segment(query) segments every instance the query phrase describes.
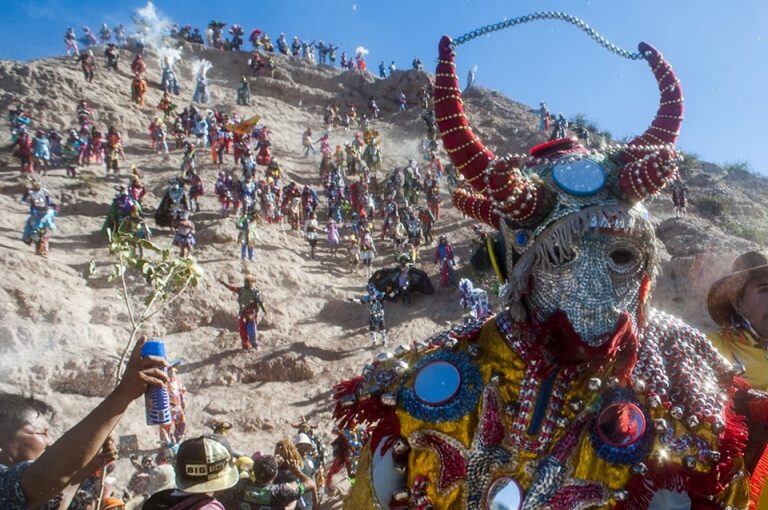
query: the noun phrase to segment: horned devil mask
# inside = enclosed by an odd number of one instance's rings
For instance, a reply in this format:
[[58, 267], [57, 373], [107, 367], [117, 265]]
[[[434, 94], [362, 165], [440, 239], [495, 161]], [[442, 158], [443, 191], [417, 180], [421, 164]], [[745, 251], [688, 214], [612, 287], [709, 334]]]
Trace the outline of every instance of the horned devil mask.
[[646, 43], [641, 43], [636, 54], [610, 49], [629, 58], [644, 58], [651, 67], [660, 91], [660, 103], [654, 120], [646, 131], [626, 145], [614, 145], [604, 150], [589, 150], [570, 138], [554, 140], [534, 147], [528, 155], [495, 156], [473, 132], [466, 116], [455, 70], [454, 41], [444, 36], [439, 45], [440, 57], [436, 75], [434, 101], [437, 124], [446, 150], [468, 185], [454, 191], [453, 202], [465, 214], [501, 230], [506, 250], [505, 261], [508, 282], [504, 290], [513, 318], [543, 323], [559, 311], [565, 313], [572, 328], [586, 344], [596, 347], [606, 342], [625, 315], [635, 324], [640, 320], [656, 266], [655, 236], [642, 201], [660, 190], [674, 175], [679, 157], [674, 148], [683, 116], [683, 94], [676, 75], [660, 53]]

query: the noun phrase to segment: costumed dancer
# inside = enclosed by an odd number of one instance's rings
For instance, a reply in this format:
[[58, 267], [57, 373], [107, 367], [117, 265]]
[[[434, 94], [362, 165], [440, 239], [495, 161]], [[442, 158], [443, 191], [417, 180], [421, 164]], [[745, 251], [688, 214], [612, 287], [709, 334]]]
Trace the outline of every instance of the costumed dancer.
[[459, 303], [462, 308], [469, 311], [471, 318], [478, 320], [483, 320], [490, 315], [490, 307], [487, 292], [480, 288], [475, 288], [471, 280], [463, 277], [459, 282], [459, 288], [461, 295]]
[[372, 271], [373, 261], [376, 255], [376, 249], [372, 234], [369, 228], [362, 228], [361, 233], [359, 246], [360, 254], [360, 259], [365, 269], [366, 278], [370, 277]]
[[435, 220], [438, 220], [440, 216], [440, 205], [442, 198], [440, 191], [439, 182], [437, 179], [432, 177], [430, 172], [427, 172], [427, 179], [425, 179], [424, 188], [428, 207]]
[[675, 212], [675, 217], [678, 218], [682, 216], [686, 216], [686, 201], [687, 187], [678, 174], [670, 187], [672, 197], [673, 205]]
[[367, 104], [368, 110], [370, 115], [372, 119], [377, 119], [380, 113], [380, 110], [378, 106], [374, 96], [370, 96], [369, 100]]
[[430, 245], [433, 241], [433, 236], [432, 232], [436, 220], [434, 215], [430, 209], [426, 207], [419, 208], [418, 217], [420, 222], [423, 239], [425, 244]]
[[400, 91], [398, 95], [398, 105], [399, 111], [405, 111], [407, 108], [407, 104], [408, 104], [406, 95], [404, 91]]
[[552, 132], [550, 136], [550, 140], [555, 140], [565, 138], [567, 133], [567, 129], [569, 125], [565, 117], [562, 113], [558, 113], [554, 120]]
[[307, 240], [310, 247], [310, 258], [314, 260], [316, 253], [316, 248], [320, 230], [315, 211], [311, 211], [308, 216], [307, 220], [305, 222], [303, 231], [304, 235]]
[[138, 52], [135, 56], [132, 62], [130, 67], [132, 72], [135, 76], [143, 76], [146, 72], [147, 68], [142, 53]]
[[211, 99], [209, 89], [209, 85], [207, 77], [207, 72], [211, 69], [212, 65], [208, 60], [196, 60], [192, 62], [193, 77], [195, 75], [196, 84], [192, 101], [199, 104], [209, 104]]
[[202, 145], [205, 149], [208, 145], [208, 132], [209, 126], [206, 117], [200, 115], [196, 115], [194, 123], [194, 132], [196, 139], [196, 147]]
[[278, 38], [276, 42], [279, 52], [284, 55], [289, 55], [289, 49], [285, 34], [281, 33]]
[[585, 125], [581, 124], [576, 124], [573, 129], [578, 139], [582, 142], [585, 147], [590, 148], [590, 131]]
[[179, 247], [179, 257], [183, 258], [190, 254], [196, 243], [195, 236], [195, 228], [193, 223], [189, 218], [191, 213], [187, 210], [180, 211], [173, 242], [173, 245]]
[[184, 150], [180, 169], [182, 176], [186, 175], [189, 171], [194, 171], [196, 167], [196, 147], [192, 145], [189, 141], [185, 141], [183, 146]]
[[104, 161], [105, 163], [105, 176], [109, 177], [111, 171], [115, 175], [119, 175], [119, 163], [120, 159], [125, 159], [122, 143], [122, 138], [119, 132], [114, 127], [110, 127], [107, 132], [107, 136]]
[[104, 222], [102, 228], [102, 235], [107, 236], [109, 232], [116, 232], [119, 230], [126, 230], [124, 223], [130, 218], [134, 207], [138, 206], [139, 213], [141, 213], [141, 207], [139, 202], [128, 191], [123, 184], [114, 188], [117, 193], [114, 196], [109, 208]]
[[[744, 465], [748, 433], [745, 419], [760, 420], [751, 409], [765, 408], [765, 395], [746, 392], [735, 366], [716, 351], [703, 334], [676, 318], [649, 306], [648, 300], [658, 263], [655, 230], [641, 202], [657, 194], [674, 174], [679, 159], [674, 147], [683, 117], [682, 89], [675, 73], [657, 50], [642, 42], [633, 58], [646, 61], [656, 77], [660, 92], [659, 110], [647, 131], [629, 143], [603, 151], [590, 151], [573, 139], [559, 139], [533, 148], [530, 154], [498, 158], [473, 132], [464, 111], [454, 66], [454, 45], [448, 36], [441, 38], [435, 86], [436, 115], [446, 152], [474, 190], [456, 189], [453, 200], [459, 210], [500, 230], [506, 246], [504, 259], [507, 282], [500, 297], [504, 310], [481, 325], [474, 323], [438, 335], [369, 364], [361, 376], [337, 385], [335, 415], [340, 426], [363, 423], [371, 434], [362, 451], [357, 480], [344, 502], [347, 509], [386, 507], [405, 490], [405, 507], [418, 496], [423, 508], [480, 510], [485, 508], [584, 509], [750, 508], [750, 479]], [[591, 30], [582, 20], [556, 12], [557, 18]], [[507, 21], [533, 21], [537, 15]], [[736, 400], [752, 404], [733, 407]]]
[[115, 39], [118, 45], [122, 47], [127, 44], [127, 37], [124, 26], [122, 24], [118, 24], [118, 25], [114, 27], [114, 31], [113, 31]]
[[438, 244], [435, 249], [434, 256], [434, 263], [438, 265], [440, 269], [440, 278], [441, 286], [445, 288], [455, 284], [455, 273], [454, 269], [455, 265], [454, 248], [448, 241], [446, 235], [441, 235], [439, 238]]
[[115, 44], [116, 43], [109, 43], [104, 51], [105, 67], [112, 70], [116, 73], [118, 71], [119, 57], [119, 53]]
[[140, 203], [147, 191], [146, 187], [142, 183], [140, 174], [136, 165], [131, 165], [131, 176], [129, 181], [128, 192], [132, 199], [137, 202]]
[[72, 27], [68, 27], [64, 36], [64, 40], [66, 47], [66, 56], [69, 57], [71, 52], [73, 56], [79, 56], [79, 52], [77, 40], [77, 37], [73, 28]]
[[232, 177], [226, 174], [222, 171], [219, 171], [218, 174], [214, 189], [220, 204], [222, 216], [226, 217], [229, 216], [230, 212], [234, 204], [234, 199], [233, 195], [234, 183]]
[[136, 104], [142, 106], [144, 105], [144, 97], [146, 93], [147, 87], [146, 79], [140, 74], [136, 73], [131, 83], [131, 100]]
[[88, 84], [93, 81], [96, 65], [95, 57], [92, 50], [88, 49], [88, 50], [78, 56], [78, 63], [80, 63], [84, 78]]
[[357, 236], [353, 235], [354, 236], [349, 236], [346, 240], [348, 244], [347, 249], [347, 260], [352, 269], [356, 271], [359, 271], [361, 253], [359, 243]]
[[189, 198], [191, 211], [198, 212], [200, 211], [199, 198], [204, 195], [205, 191], [204, 188], [204, 184], [199, 174], [193, 169], [186, 172], [185, 178], [186, 182], [189, 186]]
[[228, 31], [231, 36], [229, 43], [230, 48], [235, 51], [240, 51], [243, 44], [244, 29], [238, 24], [233, 24]]
[[167, 136], [164, 123], [159, 116], [156, 116], [149, 126], [148, 130], [151, 142], [151, 149], [159, 154], [162, 153], [168, 154], [169, 150], [167, 142]]
[[82, 27], [83, 34], [80, 39], [80, 41], [86, 49], [87, 48], [98, 45], [98, 41], [95, 35], [87, 25]]
[[333, 477], [343, 469], [347, 471], [347, 477], [353, 486], [358, 472], [358, 464], [362, 450], [368, 439], [368, 437], [364, 426], [350, 421], [344, 427], [340, 427], [335, 431], [336, 437], [331, 444], [332, 450], [333, 460], [326, 475], [326, 482], [325, 489], [327, 494], [333, 495], [335, 492]]
[[161, 89], [166, 93], [172, 93], [175, 95], [180, 95], [180, 88], [173, 67], [174, 61], [172, 57], [166, 54], [161, 60], [161, 67], [162, 71], [161, 82]]
[[257, 187], [252, 175], [247, 175], [243, 181], [240, 181], [238, 199], [241, 206], [241, 215], [250, 210], [255, 210], [255, 204], [257, 193]]
[[539, 131], [543, 133], [549, 132], [551, 117], [549, 110], [544, 102], [540, 102], [538, 109], [531, 110], [531, 112], [536, 114], [539, 120]]
[[240, 85], [237, 90], [237, 97], [236, 101], [238, 105], [251, 106], [251, 96], [250, 85], [248, 80], [246, 76], [242, 76]]
[[256, 159], [257, 164], [261, 166], [269, 166], [271, 159], [271, 139], [270, 141], [271, 132], [267, 126], [263, 126], [259, 131], [257, 139], [257, 149], [258, 151]]
[[258, 350], [258, 331], [257, 327], [259, 323], [258, 314], [260, 310], [264, 314], [262, 320], [266, 318], [267, 312], [264, 305], [260, 291], [255, 288], [255, 277], [252, 275], [245, 275], [243, 287], [238, 287], [226, 283], [220, 280], [220, 283], [237, 295], [239, 310], [238, 318], [239, 328], [239, 332], [243, 349], [248, 350], [252, 348]]
[[241, 247], [241, 259], [245, 260], [247, 255], [248, 260], [254, 260], [254, 255], [255, 243], [259, 238], [257, 230], [257, 219], [255, 210], [248, 210], [236, 221], [236, 226], [238, 230], [238, 241]]
[[314, 146], [312, 139], [312, 130], [309, 126], [302, 136], [302, 145], [304, 149], [304, 155], [305, 157], [309, 156], [310, 152], [314, 155], [317, 155], [318, 151]]
[[386, 294], [378, 290], [373, 283], [369, 283], [367, 287], [367, 294], [360, 298], [350, 298], [350, 302], [357, 302], [367, 305], [369, 309], [369, 330], [373, 347], [379, 343], [386, 346], [387, 336], [387, 330], [385, 324], [385, 314], [383, 304]]
[[327, 241], [329, 250], [332, 256], [336, 258], [341, 240], [338, 227], [338, 223], [332, 218], [330, 218], [326, 225]]
[[176, 105], [172, 102], [169, 96], [167, 91], [164, 91], [162, 96], [156, 108], [163, 113], [163, 123], [170, 123], [172, 118], [179, 119], [175, 114]]
[[106, 45], [110, 40], [112, 36], [112, 32], [109, 27], [107, 23], [102, 23], [99, 31], [99, 35], [102, 45]]
[[476, 76], [477, 66], [475, 66], [469, 70], [467, 74], [467, 83], [466, 87], [467, 89], [474, 86], [476, 82]]
[[21, 201], [28, 203], [30, 208], [28, 218], [25, 223], [22, 235], [22, 240], [25, 244], [30, 245], [35, 244], [35, 254], [47, 258], [50, 235], [56, 228], [55, 221], [56, 211], [56, 207], [47, 191], [40, 183], [37, 179], [32, 180], [31, 189], [26, 192]]
[[175, 230], [178, 226], [182, 213], [190, 213], [191, 207], [187, 193], [180, 179], [174, 177], [169, 180], [169, 185], [164, 194], [162, 199], [155, 212], [155, 220], [157, 225], [161, 227], [170, 227]]
[[14, 156], [20, 160], [20, 169], [21, 173], [26, 173], [28, 174], [33, 172], [33, 147], [32, 140], [27, 130], [19, 132], [15, 141], [12, 146]]

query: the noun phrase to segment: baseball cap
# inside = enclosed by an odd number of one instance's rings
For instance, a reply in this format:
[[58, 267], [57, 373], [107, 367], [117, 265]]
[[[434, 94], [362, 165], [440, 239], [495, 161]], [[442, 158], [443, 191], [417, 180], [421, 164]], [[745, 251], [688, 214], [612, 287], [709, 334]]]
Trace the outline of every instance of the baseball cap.
[[186, 440], [179, 446], [175, 463], [176, 487], [180, 490], [191, 494], [219, 491], [233, 487], [239, 481], [239, 472], [235, 465], [228, 445], [219, 438], [208, 435]]

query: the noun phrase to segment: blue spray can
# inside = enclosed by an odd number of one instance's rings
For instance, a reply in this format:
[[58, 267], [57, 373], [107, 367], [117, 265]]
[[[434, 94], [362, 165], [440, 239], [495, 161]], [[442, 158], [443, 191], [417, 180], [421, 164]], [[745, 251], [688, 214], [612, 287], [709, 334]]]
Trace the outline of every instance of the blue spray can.
[[[145, 405], [146, 421], [148, 425], [157, 425], [166, 424], [171, 422], [171, 409], [169, 397], [167, 390], [161, 386], [151, 385], [145, 393]], [[163, 340], [152, 339], [146, 341], [142, 348], [141, 353], [142, 357], [154, 356], [166, 358], [166, 352]]]

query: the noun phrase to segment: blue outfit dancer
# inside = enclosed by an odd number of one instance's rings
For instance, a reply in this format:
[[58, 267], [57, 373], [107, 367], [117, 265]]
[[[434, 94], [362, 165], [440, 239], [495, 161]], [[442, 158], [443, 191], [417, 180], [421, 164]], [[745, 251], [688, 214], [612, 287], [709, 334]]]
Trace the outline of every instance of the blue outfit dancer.
[[350, 298], [350, 302], [357, 302], [367, 305], [369, 309], [369, 330], [373, 346], [377, 345], [379, 336], [381, 345], [386, 345], [387, 337], [387, 332], [385, 324], [385, 315], [383, 305], [383, 301], [386, 295], [384, 292], [380, 291], [372, 284], [368, 284], [367, 289], [367, 294], [360, 298]]

